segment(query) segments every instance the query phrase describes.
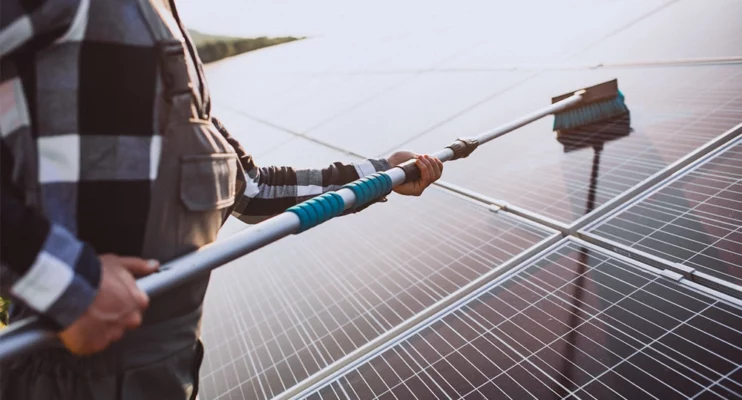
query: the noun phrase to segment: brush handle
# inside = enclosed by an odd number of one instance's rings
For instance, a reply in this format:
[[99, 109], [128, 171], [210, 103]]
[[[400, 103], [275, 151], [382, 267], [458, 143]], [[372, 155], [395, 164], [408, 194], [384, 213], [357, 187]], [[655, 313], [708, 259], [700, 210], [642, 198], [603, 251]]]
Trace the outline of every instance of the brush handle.
[[[467, 157], [478, 147], [479, 143], [476, 138], [460, 138], [440, 152], [437, 153], [433, 156], [438, 158], [443, 162], [455, 160]], [[404, 183], [415, 181], [421, 179], [421, 174], [416, 164], [414, 159], [397, 166], [403, 170], [405, 174], [405, 179]]]
[[551, 105], [538, 110], [486, 132], [478, 136], [477, 139], [480, 145], [486, 143], [503, 135], [531, 123], [548, 115], [554, 114], [576, 105], [583, 101], [583, 94], [578, 92], [566, 98]]
[[[485, 132], [474, 138], [468, 138], [458, 139], [452, 144], [448, 146], [443, 150], [433, 155], [444, 162], [451, 160], [455, 160], [469, 156], [479, 146], [546, 116], [562, 111], [579, 103], [583, 100], [584, 91], [578, 91], [573, 95], [534, 112]], [[410, 160], [396, 167], [404, 171], [405, 177], [404, 183], [415, 181], [420, 179], [420, 172], [415, 163], [415, 160]]]
[[[320, 212], [309, 216], [310, 224], [305, 224], [299, 212], [291, 212], [287, 211], [244, 230], [224, 240], [207, 245], [196, 251], [185, 255], [162, 266], [159, 272], [137, 280], [137, 285], [152, 298], [168, 290], [284, 237], [310, 228], [331, 218], [323, 219]], [[576, 94], [563, 100], [482, 134], [473, 139], [459, 139], [451, 145], [431, 155], [443, 162], [466, 157], [478, 146], [541, 118], [568, 108], [582, 101], [581, 94]], [[22, 354], [32, 349], [48, 346], [61, 346], [55, 334], [35, 316], [15, 323], [0, 333], [0, 361], [4, 361]], [[387, 175], [382, 179], [391, 181], [392, 188], [406, 181], [419, 179], [419, 171], [413, 160], [381, 173]], [[316, 200], [319, 204], [312, 208], [330, 206], [324, 203], [341, 201], [344, 211], [358, 205], [355, 191], [349, 188], [344, 188], [337, 191], [335, 196], [326, 196], [326, 201]], [[372, 185], [378, 187], [380, 176], [364, 178], [366, 183], [358, 181], [356, 191], [365, 190]], [[294, 387], [295, 390], [306, 389], [306, 381]], [[364, 200], [368, 201], [372, 196], [364, 196]]]
[[413, 159], [405, 162], [397, 166], [403, 170], [405, 174], [405, 178], [404, 183], [408, 183], [421, 179], [421, 173], [419, 169], [416, 164], [416, 161]]

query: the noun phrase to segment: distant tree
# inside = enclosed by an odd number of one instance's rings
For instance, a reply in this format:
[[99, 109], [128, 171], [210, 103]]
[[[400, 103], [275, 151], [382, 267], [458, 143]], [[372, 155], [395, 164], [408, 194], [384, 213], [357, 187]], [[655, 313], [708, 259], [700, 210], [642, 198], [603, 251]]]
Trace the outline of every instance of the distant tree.
[[302, 39], [294, 37], [284, 37], [270, 38], [266, 37], [250, 38], [239, 38], [223, 36], [216, 36], [208, 35], [195, 31], [191, 31], [190, 34], [197, 48], [199, 56], [204, 63], [207, 63], [266, 47], [267, 47]]
[[7, 299], [0, 298], [0, 325], [3, 326], [8, 324], [8, 314], [10, 305], [10, 301], [6, 300]]

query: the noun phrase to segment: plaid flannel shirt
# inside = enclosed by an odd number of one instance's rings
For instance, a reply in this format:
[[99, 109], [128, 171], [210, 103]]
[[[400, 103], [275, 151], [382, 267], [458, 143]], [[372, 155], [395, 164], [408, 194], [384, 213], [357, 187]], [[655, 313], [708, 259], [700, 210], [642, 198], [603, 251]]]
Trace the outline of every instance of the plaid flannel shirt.
[[[0, 255], [2, 293], [64, 328], [85, 312], [97, 293], [101, 274], [98, 254], [140, 255], [147, 218], [150, 188], [157, 171], [162, 132], [156, 117], [163, 101], [154, 43], [135, 0], [103, 1], [79, 0], [0, 0], [0, 144], [2, 148], [2, 165]], [[238, 200], [233, 215], [251, 223], [278, 214], [292, 205], [372, 173], [390, 168], [385, 159], [367, 160], [351, 164], [335, 163], [324, 169], [298, 171], [290, 167], [259, 167], [216, 119], [212, 121], [234, 146], [248, 175], [245, 196]], [[210, 118], [210, 103], [201, 65], [188, 36], [173, 9], [174, 20], [182, 30], [191, 53], [190, 68], [194, 82], [201, 82], [197, 91], [205, 117]]]

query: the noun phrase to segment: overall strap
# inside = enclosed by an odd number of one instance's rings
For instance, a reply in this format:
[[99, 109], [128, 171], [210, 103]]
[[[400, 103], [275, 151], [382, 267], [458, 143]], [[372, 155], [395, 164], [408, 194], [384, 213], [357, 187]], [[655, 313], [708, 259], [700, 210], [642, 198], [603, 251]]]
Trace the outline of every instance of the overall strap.
[[163, 87], [164, 91], [163, 95], [168, 107], [174, 107], [182, 109], [163, 113], [170, 116], [175, 112], [186, 118], [197, 118], [199, 115], [198, 110], [199, 96], [191, 80], [186, 60], [187, 54], [183, 40], [175, 37], [163, 20], [150, 0], [137, 0], [144, 19], [156, 43], [156, 48], [158, 53]]

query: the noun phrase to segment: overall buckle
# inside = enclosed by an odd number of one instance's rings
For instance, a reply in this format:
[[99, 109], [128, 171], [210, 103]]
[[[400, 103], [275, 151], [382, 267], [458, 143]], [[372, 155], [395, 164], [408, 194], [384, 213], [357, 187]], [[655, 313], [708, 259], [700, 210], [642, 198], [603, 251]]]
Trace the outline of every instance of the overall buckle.
[[194, 94], [186, 62], [186, 52], [183, 42], [178, 40], [174, 39], [158, 43], [157, 46], [162, 72], [162, 76], [165, 93], [165, 97], [169, 100], [178, 95]]

